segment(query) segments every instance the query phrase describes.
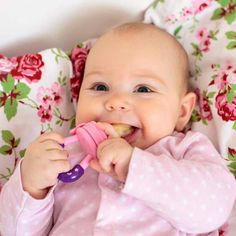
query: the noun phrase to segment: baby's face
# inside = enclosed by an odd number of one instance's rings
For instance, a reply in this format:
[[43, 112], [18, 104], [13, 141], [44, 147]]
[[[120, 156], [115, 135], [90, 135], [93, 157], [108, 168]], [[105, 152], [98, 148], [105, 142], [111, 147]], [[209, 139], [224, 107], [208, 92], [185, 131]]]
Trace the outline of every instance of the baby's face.
[[156, 41], [145, 34], [141, 37], [128, 34], [110, 33], [101, 39], [90, 52], [86, 64], [84, 79], [81, 88], [78, 104], [76, 122], [77, 124], [94, 120], [111, 123], [121, 123], [128, 124], [135, 127], [134, 132], [126, 138], [131, 145], [142, 148], [146, 148], [154, 143], [161, 138], [172, 133], [176, 126], [181, 109], [180, 105], [183, 94], [181, 84], [183, 75], [181, 61], [178, 57], [178, 49], [164, 40], [160, 40], [158, 46]]

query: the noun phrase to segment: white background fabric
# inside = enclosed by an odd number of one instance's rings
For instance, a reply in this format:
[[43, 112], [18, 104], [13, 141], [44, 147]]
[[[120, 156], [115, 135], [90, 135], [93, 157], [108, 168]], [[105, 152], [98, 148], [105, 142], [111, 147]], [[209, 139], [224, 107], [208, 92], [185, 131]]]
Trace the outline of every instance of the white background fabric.
[[16, 55], [41, 51], [47, 48], [58, 47], [64, 50], [69, 50], [79, 42], [95, 37], [99, 35], [110, 27], [128, 21], [142, 20], [144, 12], [154, 0], [118, 0], [49, 0], [43, 0], [39, 1], [25, 0], [18, 1], [14, 0], [0, 0], [0, 53], [10, 57]]

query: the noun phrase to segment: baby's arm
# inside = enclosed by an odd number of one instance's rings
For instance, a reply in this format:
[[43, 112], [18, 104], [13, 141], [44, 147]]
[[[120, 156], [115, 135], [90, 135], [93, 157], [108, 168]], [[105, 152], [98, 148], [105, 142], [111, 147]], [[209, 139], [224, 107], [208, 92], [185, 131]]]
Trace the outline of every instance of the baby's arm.
[[229, 172], [222, 159], [213, 146], [206, 137], [198, 133], [195, 135], [190, 131], [185, 138], [171, 138], [159, 143], [152, 149], [153, 153], [157, 153], [157, 155], [135, 148], [130, 162], [129, 171], [123, 191], [125, 193], [144, 202], [150, 207], [156, 210], [158, 214], [168, 221], [175, 227], [184, 232], [198, 234], [212, 231], [223, 225], [228, 218], [234, 202], [236, 193], [235, 179]]
[[9, 181], [3, 187], [0, 197], [0, 232], [4, 235], [22, 235], [28, 232], [32, 235], [47, 235], [51, 227], [54, 199], [52, 190], [49, 192], [50, 187], [56, 183], [58, 174], [60, 172], [69, 170], [70, 168], [67, 158], [67, 154], [58, 143], [63, 143], [63, 138], [58, 134], [52, 132], [40, 136], [40, 137], [30, 144], [26, 151], [25, 157], [19, 164], [15, 172]]
[[53, 195], [51, 190], [48, 194], [46, 198], [38, 200], [31, 197], [28, 192], [25, 192], [22, 187], [20, 168], [22, 160], [17, 167], [13, 175], [8, 182], [4, 185], [0, 195], [0, 235], [13, 235], [17, 236], [26, 235], [36, 236], [41, 235], [47, 235], [50, 231], [52, 224], [52, 219], [54, 199]]

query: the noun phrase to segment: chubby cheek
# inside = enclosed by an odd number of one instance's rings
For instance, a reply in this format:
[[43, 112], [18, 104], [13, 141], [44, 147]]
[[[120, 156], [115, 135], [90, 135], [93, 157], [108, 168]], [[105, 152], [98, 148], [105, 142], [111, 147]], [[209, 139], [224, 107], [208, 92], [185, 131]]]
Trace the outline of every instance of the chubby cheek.
[[155, 143], [160, 139], [159, 134], [160, 133], [153, 131], [155, 130], [151, 131], [150, 130], [145, 132], [145, 130], [142, 130], [139, 140], [138, 138], [135, 145], [136, 146], [142, 149], [145, 149], [149, 147]]
[[170, 115], [168, 117], [167, 113], [160, 113], [156, 115], [153, 115], [155, 114], [146, 117], [144, 121], [143, 126], [140, 133], [140, 138], [137, 142], [138, 147], [142, 148], [146, 148], [154, 144], [159, 140], [164, 137], [172, 134], [175, 128], [175, 118]]
[[97, 109], [93, 107], [93, 105], [86, 104], [80, 103], [78, 103], [76, 113], [76, 125], [83, 123], [84, 123], [95, 120], [96, 122], [97, 118], [97, 113], [96, 115]]

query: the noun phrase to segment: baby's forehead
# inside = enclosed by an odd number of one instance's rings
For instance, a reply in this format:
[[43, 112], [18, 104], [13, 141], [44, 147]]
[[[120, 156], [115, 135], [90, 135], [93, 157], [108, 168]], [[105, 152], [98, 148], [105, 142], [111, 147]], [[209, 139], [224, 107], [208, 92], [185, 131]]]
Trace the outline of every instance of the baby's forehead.
[[[118, 50], [120, 49], [119, 45], [126, 45], [131, 44], [128, 46], [137, 45], [142, 48], [135, 48], [138, 50], [145, 48], [145, 50], [149, 50], [148, 49], [161, 51], [164, 49], [166, 53], [171, 52], [173, 57], [175, 56], [175, 53], [184, 55], [185, 58], [185, 52], [183, 48], [180, 43], [176, 40], [174, 36], [163, 30], [155, 26], [150, 24], [140, 23], [132, 23], [128, 24], [125, 24], [117, 27], [109, 31], [100, 37], [97, 41], [91, 51], [100, 47], [107, 47], [111, 44], [115, 44], [112, 50]], [[128, 47], [127, 50], [133, 50], [133, 47]]]
[[[132, 61], [146, 63], [149, 68], [153, 66], [157, 68], [161, 66], [165, 74], [170, 70], [172, 70], [171, 77], [178, 74], [185, 78], [182, 82], [187, 78], [188, 70], [188, 58], [183, 48], [174, 37], [163, 30], [155, 26], [142, 23], [138, 23], [138, 25], [134, 24], [122, 25], [108, 32], [99, 38], [90, 52], [88, 57], [89, 65], [89, 69], [95, 65], [107, 65], [106, 68], [110, 69], [114, 63], [121, 64], [124, 59], [123, 55], [125, 56], [129, 55]], [[138, 57], [143, 57], [143, 60], [135, 59]], [[128, 60], [125, 61], [129, 64], [132, 63]], [[118, 58], [122, 58], [121, 62]], [[136, 68], [136, 63], [133, 63], [134, 65]], [[178, 80], [176, 75], [175, 80]]]

